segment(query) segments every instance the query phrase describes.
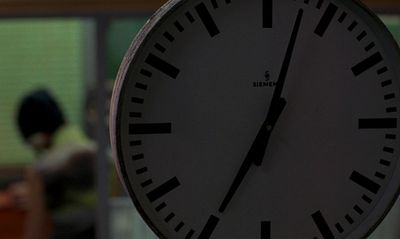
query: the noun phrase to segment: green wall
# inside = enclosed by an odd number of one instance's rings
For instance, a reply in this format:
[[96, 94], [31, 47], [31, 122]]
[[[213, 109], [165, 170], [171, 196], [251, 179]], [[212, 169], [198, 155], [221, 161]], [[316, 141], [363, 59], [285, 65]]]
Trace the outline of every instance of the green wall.
[[84, 84], [83, 73], [83, 42], [83, 23], [77, 20], [6, 20], [0, 22], [0, 139], [0, 164], [29, 163], [33, 157], [32, 153], [23, 143], [15, 125], [15, 114], [19, 100], [26, 92], [39, 87], [48, 88], [58, 99], [72, 123], [81, 123], [82, 113]]

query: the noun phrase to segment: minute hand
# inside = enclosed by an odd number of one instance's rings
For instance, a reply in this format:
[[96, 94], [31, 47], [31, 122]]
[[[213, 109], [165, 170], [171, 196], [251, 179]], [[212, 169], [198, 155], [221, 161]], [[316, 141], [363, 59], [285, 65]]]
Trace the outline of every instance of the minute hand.
[[286, 80], [287, 74], [292, 57], [295, 45], [300, 27], [303, 14], [303, 9], [299, 9], [298, 13], [292, 33], [289, 42], [288, 46], [281, 69], [275, 88], [271, 102], [266, 119], [263, 124], [263, 127], [268, 127], [268, 133], [265, 133], [264, 143], [259, 146], [263, 148], [258, 149], [259, 152], [262, 151], [262, 156], [254, 158], [254, 164], [257, 166], [261, 166], [264, 157], [263, 157], [268, 144], [268, 140], [271, 132], [283, 110], [283, 108], [286, 104], [286, 100], [281, 97], [282, 91]]
[[266, 118], [258, 132], [256, 137], [251, 146], [243, 162], [219, 208], [219, 212], [223, 214], [249, 170], [252, 164], [261, 165], [269, 140], [273, 128], [275, 124], [286, 104], [286, 100], [280, 96], [282, 91], [289, 66], [290, 60], [293, 52], [303, 13], [301, 8], [298, 13], [294, 28], [290, 40], [281, 71], [277, 83], [268, 113]]

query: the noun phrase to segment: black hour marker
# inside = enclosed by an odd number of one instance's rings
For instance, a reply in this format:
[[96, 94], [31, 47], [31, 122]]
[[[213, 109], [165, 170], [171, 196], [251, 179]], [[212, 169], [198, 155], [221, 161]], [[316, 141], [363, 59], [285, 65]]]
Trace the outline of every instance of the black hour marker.
[[339, 18], [339, 20], [338, 18], [339, 23], [343, 23], [343, 22], [346, 18], [347, 17], [347, 13], [345, 12], [343, 12]]
[[310, 4], [309, 3], [310, 0], [304, 0], [305, 5], [306, 4]]
[[350, 177], [350, 180], [362, 187], [371, 192], [375, 194], [377, 194], [381, 186], [372, 180], [356, 171], [354, 171]]
[[314, 32], [318, 35], [318, 36], [323, 37], [330, 24], [338, 9], [339, 8], [335, 5], [331, 3], [330, 3], [327, 8], [321, 19]]
[[172, 127], [171, 123], [158, 123], [154, 124], [130, 124], [129, 127], [129, 134], [132, 135], [154, 134], [170, 134], [172, 131]]
[[153, 202], [170, 192], [180, 186], [180, 183], [176, 177], [174, 177], [163, 184], [154, 189], [150, 192], [147, 195], [147, 196], [151, 203], [152, 202]]
[[324, 239], [334, 239], [334, 236], [329, 226], [320, 211], [315, 212], [317, 213], [312, 214], [312, 217], [315, 223]]
[[359, 76], [360, 75], [366, 71], [373, 67], [379, 63], [383, 60], [382, 55], [378, 52], [370, 56], [356, 65], [352, 67], [352, 71], [355, 76]]
[[271, 222], [269, 221], [262, 221], [261, 224], [261, 239], [270, 239], [271, 237]]
[[355, 21], [353, 22], [352, 23], [348, 28], [348, 29], [350, 32], [353, 31], [358, 24], [359, 23]]
[[205, 4], [203, 3], [199, 3], [195, 8], [195, 9], [199, 16], [203, 24], [207, 30], [211, 37], [213, 37], [219, 34], [220, 32], [217, 26], [207, 8]]
[[172, 42], [176, 39], [168, 32], [165, 32], [163, 35], [168, 41]]
[[375, 43], [373, 42], [371, 43], [364, 48], [366, 49], [364, 50], [369, 51], [375, 47]]
[[324, 1], [325, 0], [319, 0], [316, 6], [317, 9], [321, 9], [322, 5]]
[[211, 0], [212, 5], [214, 9], [218, 8], [218, 5], [217, 0]]
[[367, 34], [364, 30], [359, 36], [358, 34], [357, 40], [360, 41], [366, 37], [367, 35]]
[[136, 97], [132, 97], [131, 100], [132, 103], [143, 104], [144, 103], [144, 99]]
[[397, 119], [395, 118], [378, 118], [374, 119], [360, 119], [359, 122], [359, 129], [382, 129], [397, 128]]
[[163, 60], [156, 56], [152, 54], [149, 54], [145, 61], [148, 64], [161, 72], [171, 77], [172, 78], [176, 79], [180, 71], [179, 69]]
[[184, 31], [184, 27], [177, 21], [176, 22], [175, 20], [174, 25], [179, 32], [183, 32]]
[[151, 77], [152, 75], [153, 74], [149, 71], [144, 69], [141, 69], [140, 71], [140, 75], [141, 74], [147, 77]]
[[156, 43], [155, 46], [156, 49], [162, 53], [165, 53], [166, 49], [165, 47], [158, 43]]
[[263, 0], [263, 7], [262, 5], [263, 13], [263, 28], [272, 28], [273, 20], [273, 1], [271, 0]]
[[209, 239], [211, 235], [215, 229], [220, 219], [217, 217], [213, 215], [211, 215], [208, 220], [205, 226], [201, 232], [198, 238], [199, 239]]

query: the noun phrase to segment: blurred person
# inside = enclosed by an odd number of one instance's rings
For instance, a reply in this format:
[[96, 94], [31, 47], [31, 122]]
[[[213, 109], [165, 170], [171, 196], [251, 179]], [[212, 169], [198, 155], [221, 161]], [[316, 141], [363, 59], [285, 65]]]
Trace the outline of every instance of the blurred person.
[[83, 238], [87, 239], [94, 238], [95, 210], [94, 172], [95, 150], [94, 144], [77, 128], [67, 122], [61, 109], [55, 99], [48, 91], [40, 89], [32, 92], [25, 96], [20, 103], [17, 115], [18, 127], [23, 138], [32, 147], [38, 160], [26, 170], [24, 182], [12, 185], [10, 189], [16, 203], [27, 210], [27, 214], [24, 239], [78, 239]]

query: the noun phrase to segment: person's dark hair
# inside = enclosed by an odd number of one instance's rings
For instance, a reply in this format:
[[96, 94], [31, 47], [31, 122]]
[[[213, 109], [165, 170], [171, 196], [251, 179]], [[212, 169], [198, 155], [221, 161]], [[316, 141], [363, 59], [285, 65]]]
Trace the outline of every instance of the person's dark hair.
[[61, 126], [65, 123], [64, 115], [63, 115], [62, 111], [56, 101], [48, 91], [41, 89], [32, 92], [25, 96], [20, 103], [17, 118], [19, 129], [25, 140], [34, 134], [40, 132], [52, 134]]

